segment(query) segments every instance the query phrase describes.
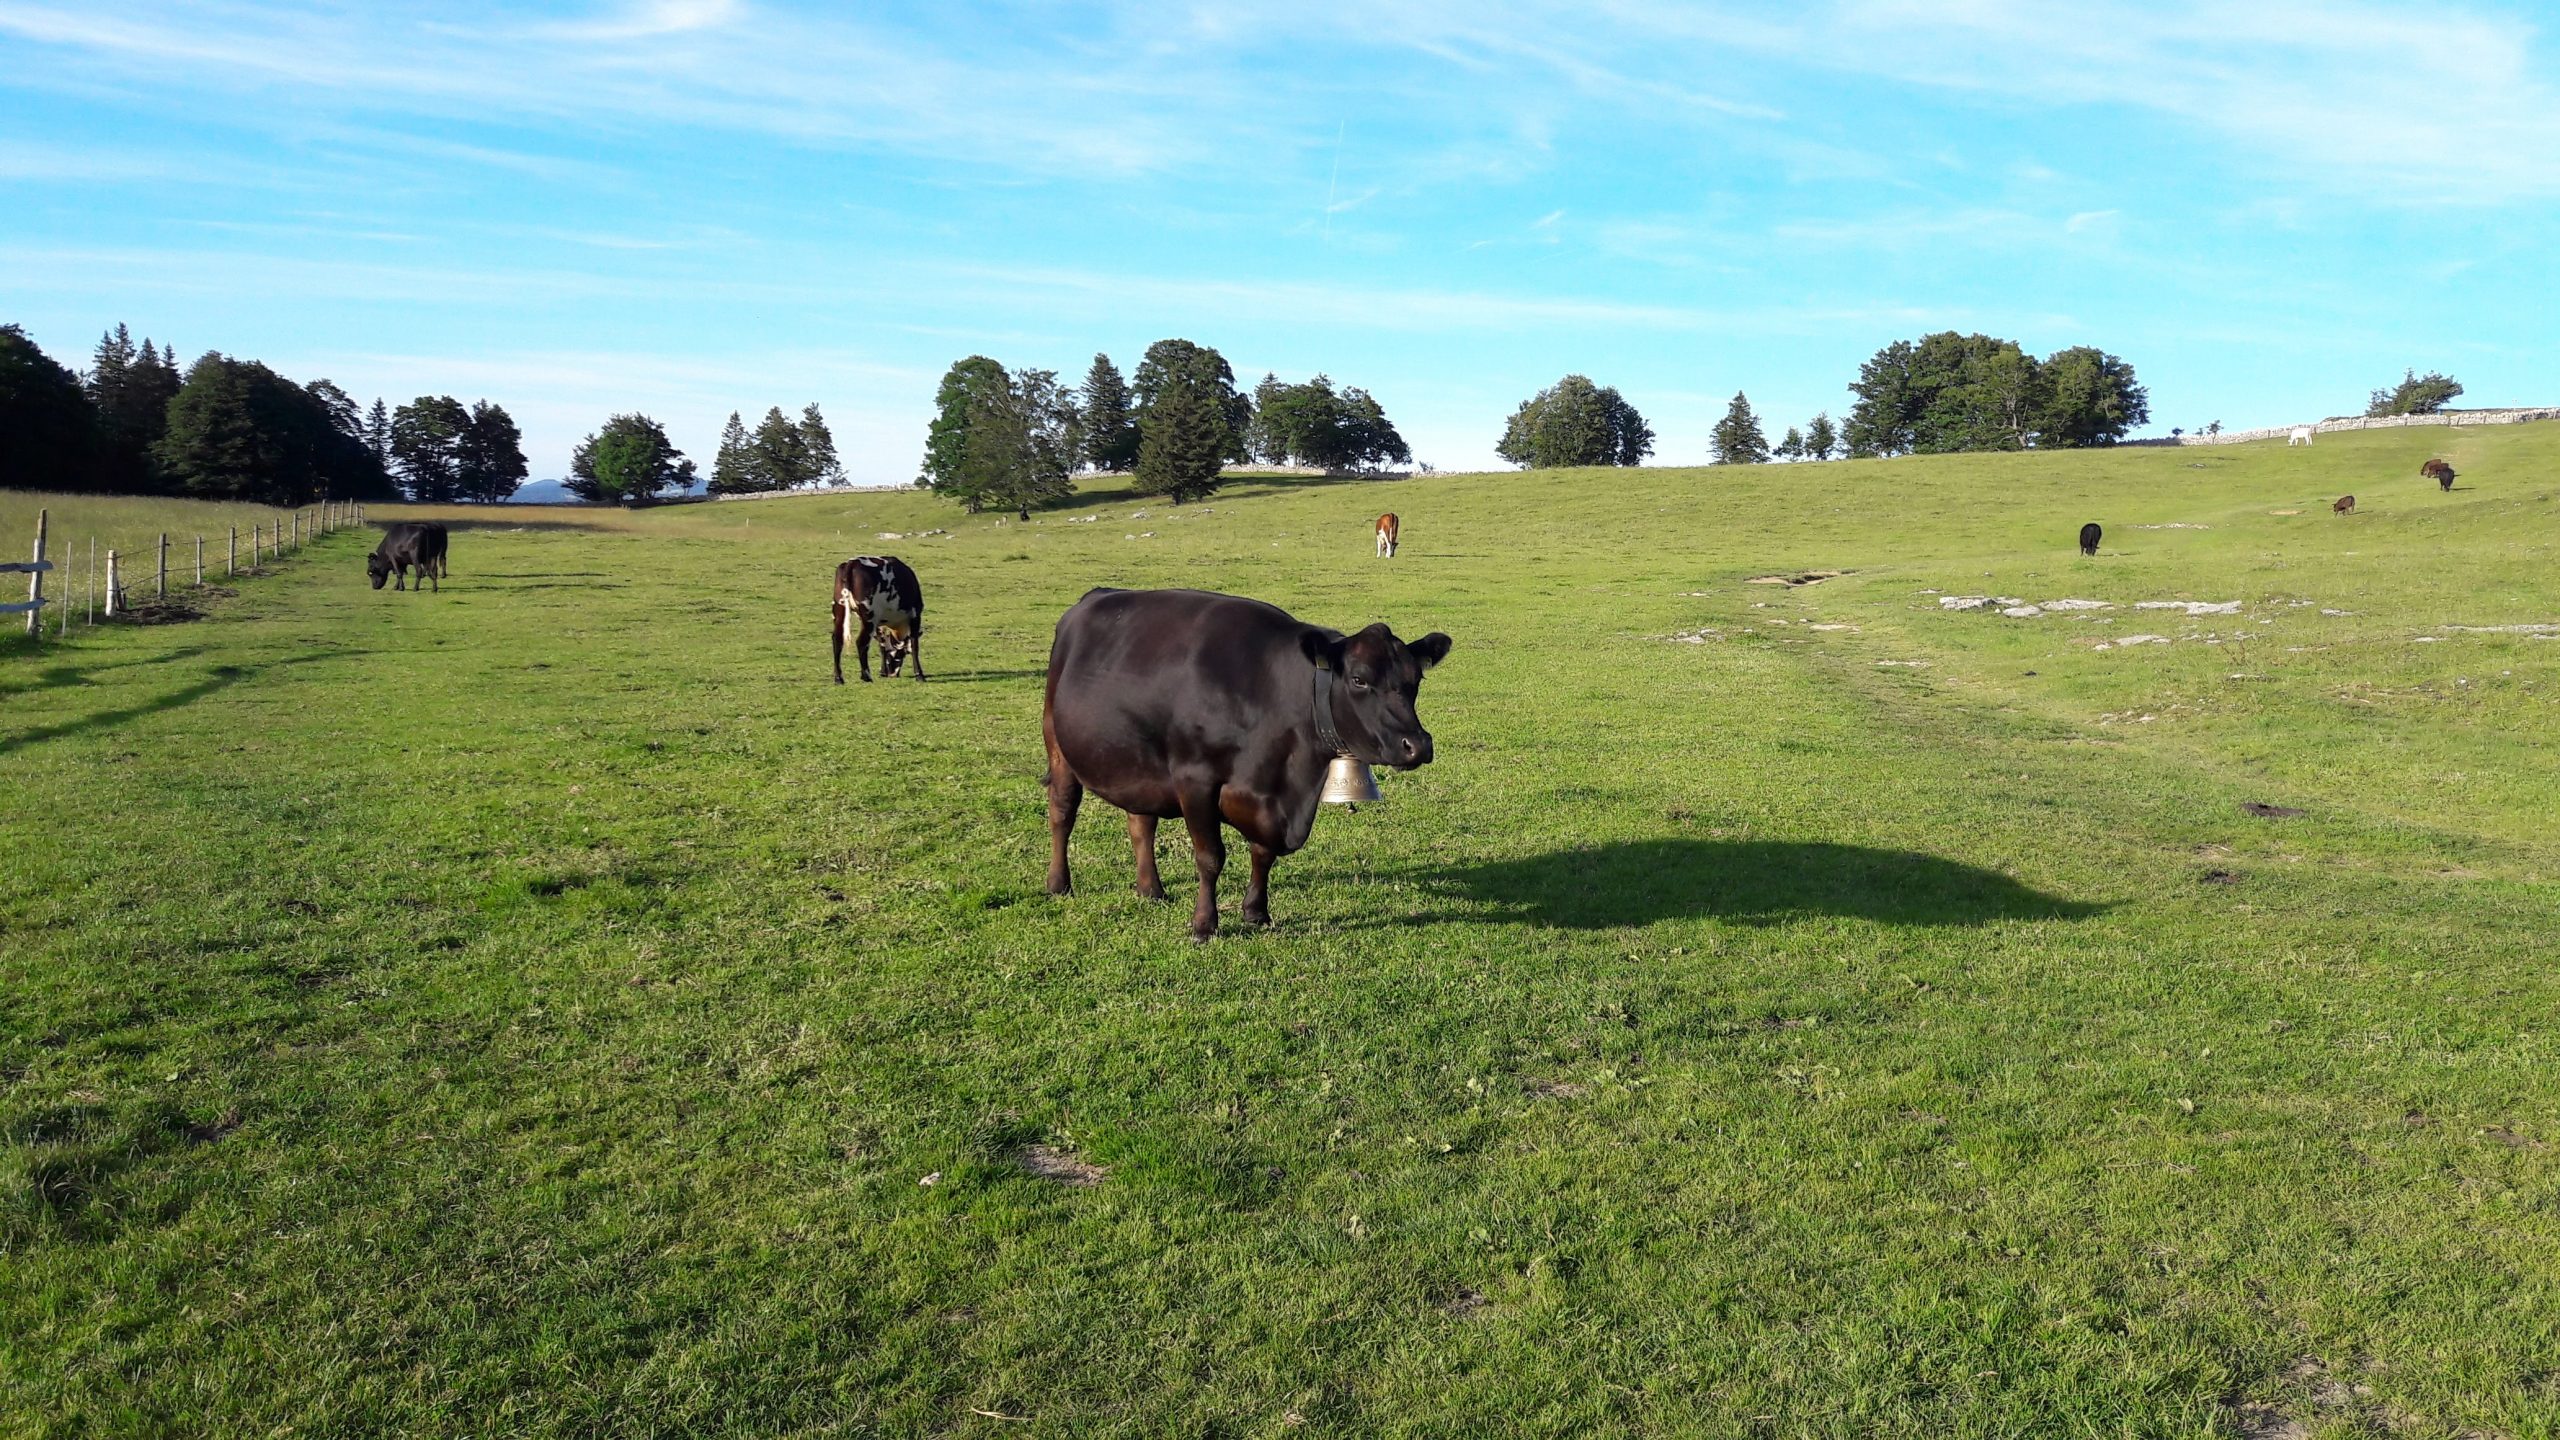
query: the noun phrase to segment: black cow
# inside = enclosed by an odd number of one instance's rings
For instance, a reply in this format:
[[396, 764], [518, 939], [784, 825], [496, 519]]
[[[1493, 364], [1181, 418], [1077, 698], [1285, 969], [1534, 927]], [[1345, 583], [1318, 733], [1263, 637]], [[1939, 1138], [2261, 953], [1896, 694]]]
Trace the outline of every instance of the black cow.
[[440, 594], [440, 581], [447, 573], [448, 533], [444, 525], [431, 522], [397, 522], [388, 526], [377, 549], [368, 557], [367, 567], [373, 589], [379, 590], [396, 574], [395, 589], [413, 589], [406, 582], [413, 567], [422, 585], [431, 581]]
[[2448, 461], [2441, 458], [2430, 458], [2421, 467], [2421, 477], [2437, 480], [2442, 491], [2451, 491], [2458, 474]]
[[2090, 522], [2081, 527], [2079, 534], [2080, 551], [2085, 556], [2093, 556], [2098, 553], [2102, 532], [2101, 526], [2095, 522]]
[[894, 678], [910, 653], [915, 659], [915, 678], [921, 682], [927, 678], [921, 656], [921, 633], [925, 606], [916, 572], [895, 556], [861, 556], [838, 564], [831, 627], [835, 683], [843, 684], [842, 655], [848, 643], [855, 645], [861, 681], [871, 682], [869, 651], [875, 632], [879, 634], [882, 674]]
[[1451, 648], [1450, 636], [1434, 632], [1407, 645], [1381, 622], [1352, 635], [1303, 623], [1271, 605], [1245, 598], [1188, 590], [1138, 591], [1096, 589], [1069, 609], [1058, 624], [1050, 659], [1043, 718], [1052, 850], [1046, 889], [1069, 894], [1068, 841], [1086, 788], [1128, 813], [1140, 896], [1165, 899], [1153, 852], [1158, 819], [1180, 817], [1188, 829], [1200, 883], [1191, 928], [1194, 939], [1207, 940], [1218, 928], [1216, 885], [1226, 857], [1221, 823], [1238, 829], [1251, 847], [1251, 873], [1242, 913], [1248, 923], [1268, 926], [1267, 879], [1273, 859], [1300, 850], [1310, 834], [1327, 769], [1338, 753], [1407, 770], [1430, 762], [1434, 743], [1414, 711], [1419, 681]]

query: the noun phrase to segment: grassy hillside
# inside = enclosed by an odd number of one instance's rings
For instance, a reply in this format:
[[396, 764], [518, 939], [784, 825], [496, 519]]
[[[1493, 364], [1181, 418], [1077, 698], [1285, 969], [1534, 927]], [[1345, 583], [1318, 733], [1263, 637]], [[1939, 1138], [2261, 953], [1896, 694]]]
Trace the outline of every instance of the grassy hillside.
[[[354, 532], [189, 625], [112, 629], [0, 663], [0, 1428], [19, 1433], [2121, 1435], [2550, 1433], [2560, 1426], [2560, 1092], [2546, 936], [2560, 917], [2560, 426], [2322, 436], [2318, 444], [1330, 484], [1249, 478], [1203, 506], [1098, 491], [1025, 526], [894, 493], [623, 512], [460, 513], [443, 595], [367, 591]], [[1420, 702], [1440, 755], [1275, 869], [1272, 930], [1189, 944], [1184, 848], [1162, 847], [1172, 907], [1138, 902], [1115, 812], [1088, 805], [1072, 900], [1044, 897], [1039, 681], [1055, 616], [1094, 584], [1203, 586], [1265, 597], [1316, 621], [1456, 636]], [[829, 567], [875, 550], [904, 555], [928, 587], [927, 683], [827, 684]], [[1033, 1146], [1100, 1169], [1090, 1186], [1030, 1173]], [[1403, 516], [1403, 556], [1371, 560], [1369, 520]], [[2450, 496], [2415, 476], [2434, 452], [2464, 472]]]

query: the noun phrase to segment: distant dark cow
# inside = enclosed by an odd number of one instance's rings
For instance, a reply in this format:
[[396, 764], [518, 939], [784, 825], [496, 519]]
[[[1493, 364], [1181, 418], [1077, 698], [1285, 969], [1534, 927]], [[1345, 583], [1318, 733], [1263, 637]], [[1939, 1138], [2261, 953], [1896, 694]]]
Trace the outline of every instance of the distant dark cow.
[[1393, 558], [1399, 541], [1399, 517], [1391, 512], [1379, 517], [1376, 523], [1376, 553], [1379, 558]]
[[447, 573], [448, 533], [445, 526], [430, 522], [397, 522], [388, 526], [378, 547], [368, 558], [367, 567], [373, 589], [379, 590], [396, 575], [393, 589], [414, 589], [406, 583], [412, 568], [423, 586], [431, 582], [440, 594], [440, 581]]
[[2440, 458], [2431, 458], [2421, 466], [2421, 477], [2437, 480], [2441, 490], [2450, 492], [2458, 475], [2450, 463]]
[[869, 653], [875, 630], [879, 636], [882, 674], [894, 679], [908, 655], [914, 655], [916, 680], [927, 679], [921, 655], [921, 636], [924, 608], [920, 583], [912, 569], [896, 557], [863, 556], [842, 562], [836, 569], [831, 629], [835, 683], [843, 684], [842, 654], [848, 643], [855, 645], [861, 681], [871, 682]]
[[2080, 552], [2085, 556], [2093, 556], [2098, 553], [2102, 532], [2101, 526], [2094, 522], [2083, 524], [2079, 532]]
[[1339, 753], [1405, 770], [1431, 762], [1434, 742], [1414, 711], [1422, 674], [1446, 656], [1453, 642], [1436, 631], [1407, 645], [1380, 622], [1351, 636], [1305, 623], [1259, 600], [1187, 590], [1131, 591], [1096, 589], [1069, 609], [1058, 624], [1050, 658], [1043, 719], [1052, 850], [1046, 889], [1069, 894], [1068, 842], [1086, 788], [1128, 813], [1140, 896], [1165, 899], [1153, 852], [1158, 820], [1180, 817], [1189, 833], [1200, 884], [1190, 931], [1204, 941], [1218, 929], [1217, 883], [1226, 857], [1222, 823], [1238, 830], [1250, 845], [1252, 871], [1241, 914], [1249, 924], [1268, 925], [1267, 880], [1273, 859], [1300, 850], [1310, 835], [1327, 769]]
[[2356, 503], [2355, 497], [2351, 494], [2338, 499], [2333, 505], [2333, 514], [2345, 515], [2353, 513]]

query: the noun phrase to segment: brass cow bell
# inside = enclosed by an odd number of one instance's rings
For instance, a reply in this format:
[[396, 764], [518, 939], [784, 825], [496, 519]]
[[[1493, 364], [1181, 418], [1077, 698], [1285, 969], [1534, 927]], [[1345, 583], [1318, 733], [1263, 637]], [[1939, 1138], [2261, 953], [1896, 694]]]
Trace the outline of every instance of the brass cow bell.
[[1350, 755], [1338, 755], [1330, 762], [1319, 798], [1321, 803], [1350, 805], [1379, 801], [1381, 795], [1369, 765]]

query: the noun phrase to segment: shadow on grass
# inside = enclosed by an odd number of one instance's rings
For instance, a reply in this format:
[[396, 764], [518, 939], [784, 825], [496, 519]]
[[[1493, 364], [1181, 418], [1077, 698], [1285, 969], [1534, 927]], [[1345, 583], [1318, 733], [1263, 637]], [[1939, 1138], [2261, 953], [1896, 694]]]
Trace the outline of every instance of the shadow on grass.
[[203, 653], [207, 646], [194, 645], [163, 655], [102, 664], [47, 667], [40, 672], [33, 683], [0, 687], [0, 699], [42, 690], [71, 687], [94, 683], [91, 677], [101, 672], [147, 665], [164, 665], [192, 658]]
[[1496, 907], [1515, 920], [1564, 928], [1605, 928], [1707, 916], [1745, 924], [1774, 924], [1809, 916], [1849, 917], [1893, 925], [1968, 926], [2015, 920], [2080, 919], [2102, 913], [2106, 906], [2045, 895], [2000, 873], [1924, 854], [1827, 843], [1660, 839], [1622, 842], [1425, 873], [1416, 878], [1436, 893]]
[[181, 708], [242, 681], [252, 679], [271, 670], [372, 653], [360, 650], [334, 650], [296, 656], [257, 666], [218, 665], [201, 680], [131, 706], [105, 711], [12, 735], [0, 735], [0, 755], [8, 755], [45, 741], [114, 727], [145, 716]]
[[1044, 669], [948, 671], [937, 670], [930, 672], [929, 684], [948, 684], [992, 683], [1011, 680], [1044, 678], [1048, 672]]

